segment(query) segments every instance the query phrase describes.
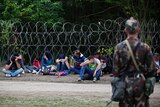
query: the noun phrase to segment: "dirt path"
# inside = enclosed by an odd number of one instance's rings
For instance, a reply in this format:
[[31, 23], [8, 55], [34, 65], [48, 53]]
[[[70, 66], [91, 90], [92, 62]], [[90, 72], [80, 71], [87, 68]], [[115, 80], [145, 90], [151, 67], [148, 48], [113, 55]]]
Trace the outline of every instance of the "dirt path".
[[[109, 100], [111, 95], [111, 88], [110, 84], [85, 84], [81, 83], [77, 84], [71, 83], [61, 83], [43, 82], [36, 82], [14, 81], [0, 81], [0, 95], [4, 95], [9, 94], [7, 95], [12, 95], [12, 94], [17, 96], [18, 95], [30, 95], [34, 96], [45, 95], [64, 95], [71, 96], [69, 95], [91, 96], [100, 96]], [[160, 100], [160, 86], [157, 82], [155, 89], [154, 94], [151, 95], [151, 99], [156, 100], [156, 101]], [[41, 94], [41, 93], [45, 93], [46, 94]]]
[[79, 97], [83, 98], [84, 96], [89, 98], [90, 97], [99, 97], [103, 99], [104, 101], [107, 99], [109, 100], [110, 97], [107, 96], [111, 96], [111, 89], [109, 84], [86, 84], [78, 83], [80, 84], [68, 83], [61, 83], [43, 82], [28, 82], [22, 81], [24, 82], [16, 81], [0, 81], [0, 95], [4, 95], [23, 96], [54, 96], [70, 97]]
[[0, 91], [24, 91], [29, 92], [38, 91], [36, 92], [47, 91], [45, 92], [49, 91], [52, 92], [56, 91], [65, 92], [94, 92], [103, 93], [110, 92], [111, 90], [110, 85], [108, 84], [83, 84], [79, 83], [81, 84], [67, 83], [53, 83], [49, 82], [51, 83], [45, 82], [26, 82], [10, 81], [0, 81]]

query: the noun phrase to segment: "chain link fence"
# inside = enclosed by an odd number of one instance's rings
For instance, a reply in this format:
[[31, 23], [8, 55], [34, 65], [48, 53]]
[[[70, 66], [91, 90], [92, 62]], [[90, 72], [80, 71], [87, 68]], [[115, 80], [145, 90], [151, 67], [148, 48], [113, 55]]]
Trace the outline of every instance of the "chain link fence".
[[[126, 36], [123, 31], [124, 29], [124, 24], [125, 20], [122, 18], [118, 18], [115, 20], [110, 20], [102, 21], [95, 23], [90, 23], [89, 25], [79, 24], [75, 24], [67, 22], [62, 24], [63, 23], [46, 23], [38, 22], [34, 24], [30, 22], [26, 23], [21, 23], [17, 22], [15, 23], [11, 22], [7, 22], [1, 21], [0, 30], [0, 50], [1, 60], [2, 62], [6, 60], [16, 48], [20, 49], [24, 56], [25, 62], [26, 64], [30, 64], [36, 56], [42, 56], [44, 51], [47, 50], [51, 52], [53, 60], [54, 59], [55, 60], [58, 54], [62, 52], [64, 52], [67, 56], [72, 55], [74, 50], [79, 49], [80, 49], [82, 53], [86, 56], [88, 56], [92, 54], [97, 51], [97, 50], [102, 48], [107, 49], [112, 48], [118, 43], [122, 41], [126, 38]], [[154, 52], [160, 52], [160, 32], [159, 28], [160, 26], [158, 22], [153, 20], [151, 20], [147, 22], [141, 22], [142, 32], [139, 37], [143, 41], [149, 44]]]

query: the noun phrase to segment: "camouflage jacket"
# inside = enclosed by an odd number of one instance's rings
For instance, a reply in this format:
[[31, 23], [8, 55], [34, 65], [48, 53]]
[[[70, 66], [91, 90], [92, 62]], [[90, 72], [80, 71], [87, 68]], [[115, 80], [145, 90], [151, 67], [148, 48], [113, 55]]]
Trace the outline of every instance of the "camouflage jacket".
[[[134, 50], [136, 46], [137, 46], [136, 51], [134, 52], [133, 52], [137, 63], [139, 67], [140, 68], [142, 73], [146, 76], [149, 76], [154, 75], [155, 65], [154, 66], [153, 56], [152, 52], [149, 46], [145, 43], [144, 43], [137, 39], [129, 38], [131, 39], [128, 39], [130, 45], [132, 50]], [[116, 76], [118, 76], [125, 72], [129, 74], [134, 74], [136, 70], [137, 71], [135, 66], [132, 60], [131, 58], [130, 60], [131, 55], [130, 54], [127, 46], [125, 41], [122, 41], [122, 42], [117, 45], [116, 45], [114, 53], [113, 64], [113, 74]], [[138, 47], [137, 44], [138, 44], [139, 44]]]

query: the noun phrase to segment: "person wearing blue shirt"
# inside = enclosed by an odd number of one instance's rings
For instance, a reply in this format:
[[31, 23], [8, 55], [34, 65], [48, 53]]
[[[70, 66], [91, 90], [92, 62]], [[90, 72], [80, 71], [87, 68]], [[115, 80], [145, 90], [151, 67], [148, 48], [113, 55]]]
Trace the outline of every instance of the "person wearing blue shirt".
[[57, 66], [57, 70], [58, 72], [63, 71], [67, 71], [68, 74], [68, 69], [70, 68], [69, 65], [68, 61], [68, 57], [67, 56], [66, 57], [64, 53], [60, 53], [58, 56], [58, 58], [56, 60]]
[[80, 64], [84, 62], [86, 59], [86, 57], [79, 51], [81, 50], [76, 50], [75, 49], [74, 54], [72, 57], [71, 62], [75, 62], [73, 63], [75, 64], [70, 67], [70, 71], [74, 72], [74, 74], [79, 74], [81, 69], [81, 68]]
[[50, 52], [49, 51], [45, 51], [42, 57], [42, 66], [40, 70], [39, 68], [39, 70], [36, 74], [50, 75], [48, 74], [53, 71], [54, 70], [55, 70], [54, 64], [53, 66], [52, 63], [52, 57]]
[[46, 67], [52, 64], [52, 60], [51, 53], [49, 51], [45, 51], [42, 57], [42, 66], [45, 67]]
[[20, 75], [24, 70], [22, 67], [23, 64], [19, 61], [19, 54], [13, 53], [15, 54], [12, 54], [9, 60], [7, 60], [4, 70], [3, 70], [6, 75], [6, 76], [13, 77], [20, 76]]
[[17, 47], [16, 47], [12, 53], [11, 52], [11, 56], [13, 56], [17, 54], [17, 56], [16, 56], [18, 60], [18, 61], [21, 65], [21, 67], [22, 67], [24, 71], [21, 73], [26, 73], [24, 72], [25, 70], [25, 69], [23, 57], [22, 50]]

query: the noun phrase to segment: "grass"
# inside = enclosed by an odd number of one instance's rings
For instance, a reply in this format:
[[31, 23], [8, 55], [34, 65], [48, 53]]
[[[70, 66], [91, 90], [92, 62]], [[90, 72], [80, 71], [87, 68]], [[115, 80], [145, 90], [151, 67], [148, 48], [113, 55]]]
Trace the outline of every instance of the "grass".
[[[58, 96], [57, 97], [55, 96], [24, 96], [13, 96], [7, 95], [5, 96], [0, 96], [0, 103], [1, 107], [106, 107], [106, 102], [101, 100], [101, 99], [97, 97], [98, 98], [84, 98], [84, 99], [80, 97], [76, 98], [75, 97], [71, 97], [67, 96], [68, 97], [60, 96], [62, 97]], [[113, 102], [107, 107], [118, 107], [118, 103]], [[152, 103], [150, 107], [160, 107], [160, 105], [157, 105]]]
[[[14, 96], [0, 96], [0, 103], [1, 107], [105, 107], [106, 103], [106, 102], [98, 100], [93, 100], [95, 101], [91, 100], [83, 99], [78, 100], [73, 98], [65, 98], [63, 97], [64, 98], [59, 97], [55, 98], [50, 96], [51, 97], [47, 97], [47, 98], [43, 96], [44, 97], [29, 97], [31, 96], [27, 97], [19, 96], [18, 97]], [[108, 107], [117, 107], [116, 104], [113, 104]]]
[[[42, 97], [34, 96], [35, 97], [28, 96], [30, 97], [24, 96], [26, 97], [22, 96], [0, 96], [0, 103], [1, 107], [106, 107], [106, 102], [98, 100], [96, 100], [82, 99], [78, 100], [73, 98], [67, 97], [69, 98], [59, 97], [59, 96], [55, 98], [56, 97], [49, 96], [51, 97], [41, 96]], [[112, 103], [107, 107], [118, 107], [118, 103], [112, 102], [114, 103]], [[151, 107], [159, 107], [159, 105], [153, 105], [153, 103]]]

